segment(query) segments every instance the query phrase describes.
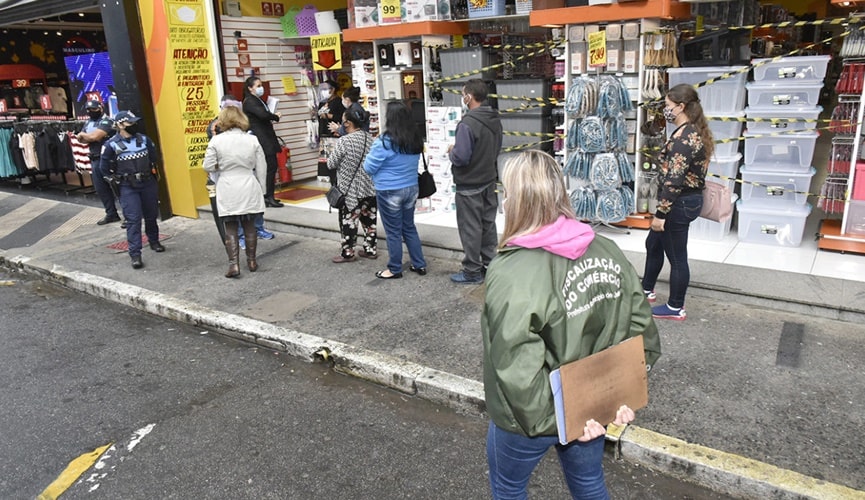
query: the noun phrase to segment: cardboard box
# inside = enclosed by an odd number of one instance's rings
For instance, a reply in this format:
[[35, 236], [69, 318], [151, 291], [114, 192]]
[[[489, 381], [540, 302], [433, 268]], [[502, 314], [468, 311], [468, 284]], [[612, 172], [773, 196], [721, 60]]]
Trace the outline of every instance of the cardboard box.
[[363, 27], [378, 26], [378, 7], [376, 6], [369, 7], [369, 6], [356, 6], [354, 8], [354, 13], [355, 25], [359, 28]]

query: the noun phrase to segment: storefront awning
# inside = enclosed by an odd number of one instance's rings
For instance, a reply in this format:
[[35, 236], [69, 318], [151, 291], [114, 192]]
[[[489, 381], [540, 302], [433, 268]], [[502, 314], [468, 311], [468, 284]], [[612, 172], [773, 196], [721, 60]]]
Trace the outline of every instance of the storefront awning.
[[98, 0], [0, 0], [0, 27], [52, 16], [56, 16], [72, 12], [92, 9], [98, 6]]

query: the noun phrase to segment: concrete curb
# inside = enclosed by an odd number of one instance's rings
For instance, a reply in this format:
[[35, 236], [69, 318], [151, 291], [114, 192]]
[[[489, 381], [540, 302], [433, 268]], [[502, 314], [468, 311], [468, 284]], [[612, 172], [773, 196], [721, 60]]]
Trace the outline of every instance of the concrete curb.
[[[63, 286], [152, 314], [201, 327], [216, 329], [217, 333], [275, 350], [309, 361], [333, 362], [334, 370], [465, 412], [484, 413], [485, 407], [482, 383], [368, 350], [302, 333], [260, 321], [203, 307], [197, 304], [131, 285], [19, 256], [10, 258], [0, 251], [0, 266], [20, 271]], [[690, 443], [635, 426], [628, 426], [618, 441], [622, 457], [629, 460], [728, 495], [744, 498], [805, 499], [865, 499], [865, 492], [817, 479], [750, 459]]]

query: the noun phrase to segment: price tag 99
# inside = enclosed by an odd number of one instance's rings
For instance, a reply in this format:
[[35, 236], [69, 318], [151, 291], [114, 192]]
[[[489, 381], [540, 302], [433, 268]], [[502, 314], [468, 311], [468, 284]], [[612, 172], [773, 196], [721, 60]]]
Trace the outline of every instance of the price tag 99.
[[401, 21], [401, 13], [400, 0], [380, 0], [381, 21], [384, 23], [396, 23]]

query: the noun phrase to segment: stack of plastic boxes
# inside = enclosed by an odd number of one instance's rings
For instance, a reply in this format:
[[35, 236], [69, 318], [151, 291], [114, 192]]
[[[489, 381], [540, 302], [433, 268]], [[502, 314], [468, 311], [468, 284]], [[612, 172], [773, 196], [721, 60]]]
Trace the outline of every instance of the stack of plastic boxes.
[[[670, 87], [683, 83], [694, 85], [729, 74], [729, 77], [720, 79], [697, 89], [704, 113], [709, 119], [709, 125], [716, 142], [727, 138], [728, 141], [715, 144], [714, 156], [710, 161], [708, 171], [707, 181], [728, 185], [731, 195], [731, 203], [736, 203], [736, 197], [733, 193], [737, 174], [742, 157], [739, 151], [739, 139], [743, 126], [742, 120], [745, 116], [745, 86], [747, 75], [744, 66], [727, 66], [723, 67], [703, 67], [671, 68], [667, 70]], [[717, 222], [702, 218], [697, 219], [691, 223], [689, 233], [691, 238], [717, 241], [721, 240], [730, 232], [733, 216], [724, 221]], [[674, 131], [676, 127], [668, 125], [668, 135]]]
[[738, 204], [739, 217], [738, 226], [739, 241], [794, 247], [801, 245], [806, 221], [812, 207], [806, 202], [811, 180], [817, 170], [811, 167], [818, 134], [815, 121], [806, 122], [802, 119], [816, 120], [822, 110], [817, 104], [830, 56], [785, 57], [778, 60], [753, 60], [754, 82], [748, 84], [747, 129], [745, 133], [744, 165], [741, 170], [742, 178], [741, 200]]

